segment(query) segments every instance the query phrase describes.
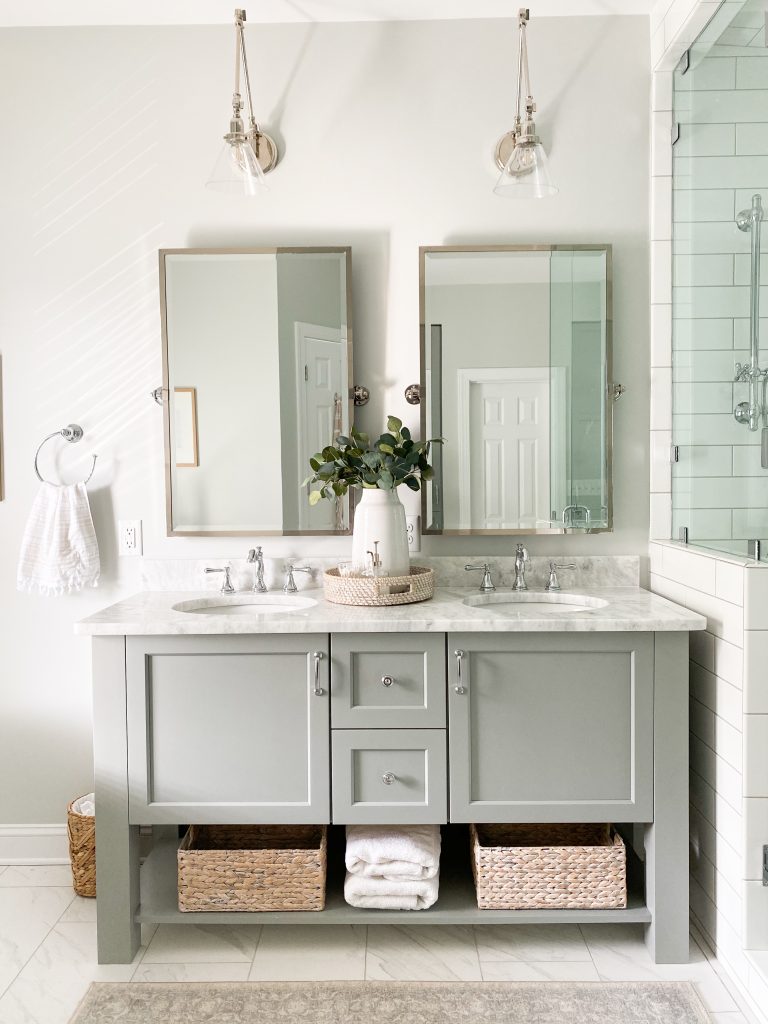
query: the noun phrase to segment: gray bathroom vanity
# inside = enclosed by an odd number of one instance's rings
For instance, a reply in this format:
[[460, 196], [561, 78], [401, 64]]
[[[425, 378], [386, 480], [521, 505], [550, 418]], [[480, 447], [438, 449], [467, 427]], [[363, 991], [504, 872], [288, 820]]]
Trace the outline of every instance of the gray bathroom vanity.
[[[323, 602], [321, 591], [305, 591], [295, 605], [268, 594], [202, 598], [188, 593], [143, 593], [80, 622], [78, 630], [93, 636], [99, 961], [129, 962], [138, 948], [140, 922], [227, 924], [255, 920], [246, 913], [180, 913], [176, 893], [177, 826], [189, 823], [421, 823], [610, 821], [621, 825], [639, 851], [631, 856], [629, 905], [623, 910], [479, 911], [470, 872], [443, 867], [439, 903], [420, 913], [360, 910], [347, 906], [331, 872], [324, 912], [259, 914], [262, 923], [395, 923], [642, 922], [656, 962], [682, 962], [688, 959], [688, 631], [705, 627], [703, 619], [641, 589], [625, 587], [573, 595], [496, 593], [492, 602], [468, 605], [470, 591], [441, 589], [432, 602], [395, 608], [349, 608]], [[140, 827], [153, 826], [152, 850], [140, 866]]]

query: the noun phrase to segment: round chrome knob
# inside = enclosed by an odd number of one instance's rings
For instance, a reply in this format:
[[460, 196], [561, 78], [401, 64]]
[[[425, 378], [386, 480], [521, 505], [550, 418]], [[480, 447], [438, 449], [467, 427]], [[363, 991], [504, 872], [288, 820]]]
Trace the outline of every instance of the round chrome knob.
[[389, 687], [394, 683], [393, 677], [389, 676], [390, 675], [386, 675], [382, 677], [381, 682], [385, 687]]
[[389, 772], [385, 772], [382, 776], [382, 782], [386, 785], [392, 785], [396, 781], [396, 777], [393, 773]]

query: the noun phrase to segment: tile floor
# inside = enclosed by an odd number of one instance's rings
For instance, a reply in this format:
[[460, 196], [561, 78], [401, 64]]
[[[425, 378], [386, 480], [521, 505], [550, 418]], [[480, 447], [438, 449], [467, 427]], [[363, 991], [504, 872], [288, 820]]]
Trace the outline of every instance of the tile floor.
[[715, 1024], [755, 1024], [720, 977], [719, 966], [692, 938], [689, 965], [653, 966], [644, 947], [641, 927], [597, 925], [442, 927], [414, 924], [410, 926], [205, 926], [177, 925], [143, 929], [143, 945], [132, 965], [102, 966], [96, 965], [95, 902], [73, 896], [68, 866], [0, 868], [0, 1024], [66, 1024], [91, 980], [126, 981], [375, 980], [516, 981], [539, 980], [693, 980]]

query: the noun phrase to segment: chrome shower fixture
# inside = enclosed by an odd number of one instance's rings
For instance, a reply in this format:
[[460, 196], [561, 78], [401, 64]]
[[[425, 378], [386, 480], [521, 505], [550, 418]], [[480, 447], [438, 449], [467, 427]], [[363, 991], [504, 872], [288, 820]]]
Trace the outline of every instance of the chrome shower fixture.
[[[234, 15], [235, 31], [235, 81], [229, 130], [224, 136], [224, 145], [207, 183], [209, 188], [237, 195], [255, 196], [268, 187], [265, 182], [265, 176], [278, 164], [279, 156], [277, 147], [273, 139], [259, 128], [254, 116], [250, 81], [244, 34], [245, 9], [235, 9]], [[248, 107], [249, 125], [246, 131], [242, 115], [243, 101], [240, 91], [241, 69], [245, 80]]]
[[[527, 27], [529, 19], [529, 9], [523, 8], [518, 11], [519, 36], [516, 115], [513, 129], [505, 134], [498, 142], [495, 152], [495, 161], [502, 172], [493, 191], [502, 197], [541, 198], [559, 192], [550, 179], [546, 153], [537, 134], [533, 115], [536, 110], [530, 82], [527, 43]], [[525, 120], [522, 114], [523, 86], [525, 84]]]
[[[763, 425], [764, 432], [768, 431], [768, 410], [766, 406], [766, 382], [768, 371], [761, 369], [759, 364], [760, 290], [760, 264], [761, 226], [764, 215], [761, 194], [754, 194], [750, 208], [740, 212], [735, 221], [740, 230], [751, 234], [750, 315], [750, 362], [744, 364], [736, 363], [735, 382], [745, 382], [749, 384], [749, 401], [739, 403], [734, 410], [735, 419], [740, 423], [747, 424], [750, 431], [758, 431], [761, 416], [766, 418]], [[764, 451], [763, 467], [768, 468], [768, 458], [766, 446], [768, 438], [764, 437], [763, 447]], [[762, 381], [762, 396], [759, 388]]]

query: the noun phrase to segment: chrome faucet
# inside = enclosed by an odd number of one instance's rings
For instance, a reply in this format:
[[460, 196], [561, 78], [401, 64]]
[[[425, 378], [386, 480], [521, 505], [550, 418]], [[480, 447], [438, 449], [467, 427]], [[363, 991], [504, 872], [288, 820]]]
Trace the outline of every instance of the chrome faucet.
[[557, 576], [557, 570], [570, 569], [576, 569], [577, 567], [574, 563], [566, 564], [557, 564], [553, 561], [549, 562], [549, 578], [544, 590], [549, 592], [556, 591], [562, 590]]
[[514, 567], [515, 569], [515, 579], [513, 585], [514, 591], [526, 591], [528, 588], [525, 578], [526, 564], [529, 558], [527, 550], [521, 542], [517, 544]]
[[487, 593], [495, 591], [496, 587], [493, 583], [491, 575], [490, 566], [487, 562], [481, 565], [465, 565], [465, 571], [483, 571], [483, 576], [479, 589], [481, 593]]
[[286, 579], [283, 588], [284, 593], [289, 594], [296, 593], [298, 589], [295, 582], [294, 575], [295, 572], [303, 572], [311, 574], [313, 570], [308, 566], [297, 566], [289, 562], [286, 566]]
[[266, 593], [268, 589], [264, 581], [264, 561], [261, 545], [255, 549], [250, 549], [248, 553], [247, 560], [248, 564], [256, 564], [256, 577], [252, 589], [254, 593]]
[[581, 513], [579, 518], [583, 519], [585, 529], [589, 529], [591, 522], [591, 514], [590, 510], [587, 506], [580, 504], [572, 504], [565, 507], [563, 511], [563, 528], [574, 527], [573, 518], [573, 512]]
[[223, 567], [215, 568], [208, 567], [204, 569], [205, 574], [216, 573], [224, 573], [224, 579], [220, 591], [221, 594], [233, 594], [237, 592], [231, 581], [231, 566], [227, 565]]

